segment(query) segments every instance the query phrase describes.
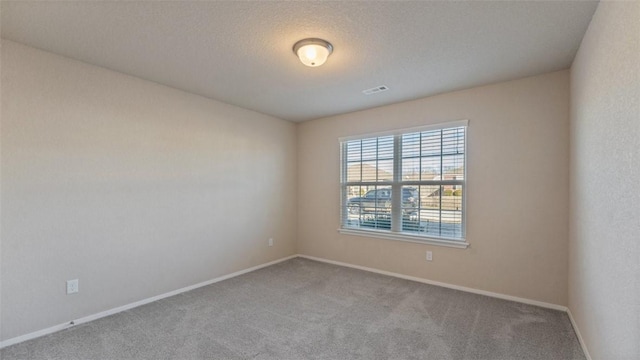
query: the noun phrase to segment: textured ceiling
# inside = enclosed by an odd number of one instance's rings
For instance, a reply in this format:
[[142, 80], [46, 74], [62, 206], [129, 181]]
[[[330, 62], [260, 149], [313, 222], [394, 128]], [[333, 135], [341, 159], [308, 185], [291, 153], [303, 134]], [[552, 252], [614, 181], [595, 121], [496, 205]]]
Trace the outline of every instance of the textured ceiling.
[[[301, 121], [378, 106], [454, 90], [569, 68], [597, 5], [593, 1], [509, 2], [466, 1], [462, 2], [266, 2], [235, 1], [231, 2], [154, 2], [150, 1], [128, 2], [23, 2], [1, 1], [2, 37], [52, 52], [288, 120]], [[293, 54], [292, 45], [304, 37], [320, 37], [334, 44], [334, 52], [325, 65], [314, 69], [302, 65]], [[385, 84], [390, 90], [366, 96], [362, 90]]]

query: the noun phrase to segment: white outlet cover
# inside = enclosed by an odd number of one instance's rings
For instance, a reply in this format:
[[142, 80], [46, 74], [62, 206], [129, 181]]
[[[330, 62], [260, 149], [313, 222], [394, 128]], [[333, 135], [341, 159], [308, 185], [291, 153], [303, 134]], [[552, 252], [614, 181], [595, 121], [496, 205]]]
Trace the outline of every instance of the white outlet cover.
[[427, 251], [426, 254], [426, 260], [428, 261], [432, 261], [432, 253], [431, 251]]
[[67, 288], [66, 286], [67, 294], [71, 294], [78, 293], [79, 289], [79, 280], [77, 279], [72, 279], [74, 280], [69, 280], [66, 282]]

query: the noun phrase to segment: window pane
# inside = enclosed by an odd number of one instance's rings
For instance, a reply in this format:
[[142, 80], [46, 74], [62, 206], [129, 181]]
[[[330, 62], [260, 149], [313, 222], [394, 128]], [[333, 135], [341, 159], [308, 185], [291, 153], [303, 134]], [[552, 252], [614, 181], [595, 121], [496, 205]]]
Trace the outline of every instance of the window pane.
[[379, 137], [377, 140], [377, 181], [393, 181], [393, 168], [394, 146], [394, 136], [386, 136], [384, 137]]
[[346, 152], [346, 180], [348, 182], [358, 182], [362, 179], [361, 175], [362, 169], [361, 163], [362, 159], [361, 146], [361, 140], [351, 141], [347, 142], [344, 148]]
[[391, 213], [391, 187], [365, 186], [346, 186], [347, 198], [346, 205], [343, 210], [347, 220], [346, 226], [352, 228], [365, 228], [390, 229]]
[[376, 161], [366, 161], [361, 164], [362, 174], [362, 181], [365, 182], [372, 182], [376, 181], [377, 175]]
[[357, 140], [359, 141], [351, 141], [347, 142], [346, 150], [347, 152], [347, 161], [360, 161], [361, 159], [361, 141]]
[[377, 181], [389, 181], [387, 182], [393, 181], [393, 160], [391, 159], [389, 160], [382, 160], [378, 161], [377, 170]]
[[416, 157], [417, 158], [406, 158], [402, 160], [402, 181], [416, 181], [420, 180], [420, 159]]
[[378, 159], [390, 159], [392, 160], [394, 155], [393, 151], [394, 145], [394, 140], [393, 136], [382, 137], [378, 138]]
[[402, 135], [402, 181], [413, 181], [464, 180], [464, 161], [465, 127], [456, 128], [412, 133]]
[[361, 180], [361, 164], [359, 163], [353, 164], [349, 163], [348, 165], [347, 163], [347, 176], [346, 181], [349, 182], [360, 182]]
[[420, 156], [420, 135], [422, 135], [418, 132], [416, 133], [404, 134], [402, 137], [402, 156], [403, 158]]
[[441, 130], [436, 130], [434, 131], [427, 131], [421, 133], [421, 156], [430, 156], [437, 155], [441, 154]]
[[421, 167], [424, 175], [422, 176], [421, 180], [441, 180], [441, 157], [425, 157], [421, 159]]
[[393, 135], [384, 137], [374, 138], [360, 140], [348, 141], [345, 147], [347, 164], [346, 169], [346, 182], [389, 182], [393, 181], [393, 167], [394, 145]]
[[[417, 233], [428, 236], [454, 238], [458, 238], [462, 237], [462, 214], [463, 192], [461, 184], [457, 186], [449, 185], [435, 185], [431, 186], [419, 186], [419, 203], [416, 210], [416, 214], [407, 216], [403, 222], [403, 231]], [[403, 209], [408, 209], [410, 205], [404, 206], [403, 204]]]
[[464, 128], [454, 128], [450, 129], [446, 129], [442, 130], [442, 154], [460, 154], [464, 153]]
[[377, 151], [377, 138], [371, 138], [369, 139], [365, 139], [361, 140], [362, 142], [362, 160], [374, 160], [376, 159]]
[[464, 155], [446, 155], [442, 157], [442, 167], [444, 175], [442, 180], [463, 180], [464, 174]]
[[342, 210], [343, 214], [343, 219], [346, 218], [346, 222], [342, 226], [349, 227], [359, 227], [359, 219], [360, 209], [357, 201], [355, 201], [366, 193], [365, 187], [361, 186], [347, 186], [342, 188], [345, 193], [343, 198], [346, 198], [346, 202], [343, 206]]
[[402, 227], [403, 231], [419, 231], [419, 227], [420, 223], [419, 218], [419, 202], [420, 204], [419, 188], [414, 186], [402, 186], [402, 216], [403, 222]]

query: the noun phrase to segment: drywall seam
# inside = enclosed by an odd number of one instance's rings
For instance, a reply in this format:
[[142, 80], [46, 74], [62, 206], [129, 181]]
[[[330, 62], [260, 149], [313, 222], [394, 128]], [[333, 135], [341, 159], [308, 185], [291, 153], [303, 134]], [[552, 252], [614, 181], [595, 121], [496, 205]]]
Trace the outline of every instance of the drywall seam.
[[361, 270], [389, 276], [447, 288], [487, 296], [526, 304], [561, 311], [567, 312], [568, 308], [566, 306], [534, 300], [493, 292], [455, 285], [402, 274], [347, 263], [311, 256], [300, 254], [297, 255], [299, 257], [327, 263]]
[[125, 305], [70, 321], [66, 323], [60, 324], [47, 328], [5, 340], [0, 343], [0, 349], [8, 346], [47, 335], [81, 324], [95, 320], [134, 308], [156, 301], [209, 285], [238, 276], [289, 260], [299, 255], [292, 255], [287, 257], [282, 258], [266, 263], [225, 275], [206, 281], [185, 287], [172, 291]]

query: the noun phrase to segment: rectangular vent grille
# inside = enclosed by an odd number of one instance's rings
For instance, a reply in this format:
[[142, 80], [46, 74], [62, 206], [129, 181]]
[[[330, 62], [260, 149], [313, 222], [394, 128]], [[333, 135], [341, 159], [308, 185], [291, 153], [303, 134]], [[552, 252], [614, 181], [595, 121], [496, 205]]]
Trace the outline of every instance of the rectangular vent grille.
[[388, 90], [388, 87], [384, 85], [383, 85], [372, 88], [361, 91], [366, 95], [369, 95], [381, 92]]

